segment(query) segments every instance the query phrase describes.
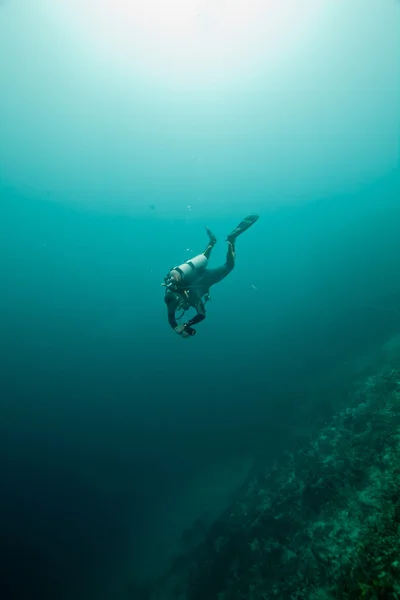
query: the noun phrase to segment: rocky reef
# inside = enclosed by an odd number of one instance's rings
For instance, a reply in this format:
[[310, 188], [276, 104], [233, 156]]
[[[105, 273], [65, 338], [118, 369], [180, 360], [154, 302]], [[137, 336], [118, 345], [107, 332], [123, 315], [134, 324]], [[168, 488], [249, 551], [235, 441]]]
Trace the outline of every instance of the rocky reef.
[[177, 556], [169, 571], [145, 586], [135, 597], [150, 600], [311, 600], [400, 599], [400, 362], [393, 357], [391, 361], [366, 373], [351, 384], [340, 408], [313, 431], [300, 430], [289, 451], [267, 466], [261, 464], [238, 492], [234, 502], [204, 534], [198, 542]]

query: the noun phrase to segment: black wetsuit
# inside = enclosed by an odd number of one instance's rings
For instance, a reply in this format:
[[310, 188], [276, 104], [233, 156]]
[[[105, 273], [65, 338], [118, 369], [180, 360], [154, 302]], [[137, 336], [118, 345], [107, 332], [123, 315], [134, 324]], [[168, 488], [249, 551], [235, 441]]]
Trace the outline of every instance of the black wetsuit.
[[[173, 329], [177, 328], [176, 312], [180, 309], [186, 310], [190, 307], [196, 308], [197, 314], [191, 319], [185, 323], [184, 332], [192, 336], [195, 332], [192, 326], [204, 320], [206, 315], [205, 304], [203, 298], [207, 296], [211, 287], [225, 278], [233, 269], [235, 265], [235, 244], [237, 237], [245, 231], [259, 219], [258, 215], [249, 215], [242, 220], [239, 224], [227, 237], [228, 246], [225, 264], [219, 267], [211, 269], [207, 268], [199, 272], [197, 278], [190, 284], [185, 286], [183, 281], [181, 289], [178, 282], [174, 290], [167, 288], [165, 296], [165, 301], [167, 305], [168, 315], [168, 322]], [[217, 240], [210, 230], [206, 229], [210, 240], [208, 245], [203, 253], [206, 258], [209, 259], [213, 248]]]
[[[188, 287], [176, 292], [167, 290], [165, 296], [165, 301], [167, 305], [168, 315], [168, 321], [171, 327], [175, 329], [178, 324], [176, 320], [176, 312], [183, 304], [195, 308], [197, 314], [185, 324], [186, 326], [191, 327], [205, 319], [206, 313], [203, 298], [208, 295], [211, 286], [223, 280], [233, 270], [235, 262], [235, 255], [234, 244], [228, 241], [228, 247], [225, 264], [216, 268], [207, 268], [199, 274], [199, 278], [192, 284]], [[206, 255], [211, 253], [212, 246], [207, 248], [204, 253], [208, 258], [210, 257]]]

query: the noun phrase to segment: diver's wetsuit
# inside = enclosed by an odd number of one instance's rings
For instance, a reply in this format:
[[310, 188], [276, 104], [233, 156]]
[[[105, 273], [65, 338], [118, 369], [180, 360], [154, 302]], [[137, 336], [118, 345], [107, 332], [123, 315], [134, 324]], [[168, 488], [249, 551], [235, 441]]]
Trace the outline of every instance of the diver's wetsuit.
[[[258, 220], [258, 215], [248, 215], [227, 237], [228, 246], [225, 264], [219, 267], [211, 269], [207, 267], [198, 270], [198, 274], [195, 280], [190, 284], [185, 285], [185, 281], [176, 284], [172, 290], [167, 287], [165, 295], [165, 301], [167, 305], [168, 315], [168, 321], [171, 327], [179, 333], [183, 333], [178, 329], [178, 325], [176, 317], [176, 312], [180, 309], [185, 311], [192, 307], [197, 311], [196, 315], [184, 324], [183, 330], [185, 334], [192, 335], [196, 332], [192, 326], [195, 325], [205, 319], [206, 313], [203, 298], [207, 298], [210, 288], [224, 279], [233, 269], [235, 265], [235, 246], [236, 238], [245, 231]], [[207, 229], [210, 240], [203, 254], [207, 260], [209, 259], [213, 248], [216, 242], [215, 236]], [[179, 270], [179, 267], [172, 270]]]
[[[216, 268], [207, 268], [199, 275], [199, 279], [187, 288], [177, 292], [167, 290], [165, 296], [165, 301], [167, 305], [168, 315], [168, 321], [171, 327], [175, 329], [178, 324], [176, 320], [176, 311], [182, 306], [192, 307], [196, 309], [197, 314], [185, 324], [190, 327], [205, 319], [206, 313], [203, 298], [208, 295], [211, 286], [221, 281], [233, 270], [235, 263], [235, 252], [234, 241], [229, 241], [225, 264]], [[215, 242], [211, 241], [210, 242], [203, 254], [209, 259]]]

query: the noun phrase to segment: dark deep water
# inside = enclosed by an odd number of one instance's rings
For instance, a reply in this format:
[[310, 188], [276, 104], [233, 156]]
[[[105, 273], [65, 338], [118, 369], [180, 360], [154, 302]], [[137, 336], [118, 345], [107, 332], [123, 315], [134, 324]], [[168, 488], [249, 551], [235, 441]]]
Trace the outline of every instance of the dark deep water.
[[[157, 209], [137, 218], [73, 209], [2, 186], [1, 190], [0, 263], [2, 281], [0, 302], [1, 368], [0, 472], [1, 598], [105, 598], [121, 566], [129, 563], [132, 576], [142, 569], [156, 569], [158, 558], [153, 526], [166, 500], [197, 473], [231, 457], [263, 452], [272, 457], [290, 443], [291, 432], [311, 415], [329, 414], [347, 376], [346, 363], [381, 345], [400, 328], [400, 298], [399, 173], [394, 173], [348, 197], [321, 200], [310, 205], [265, 211], [256, 226], [239, 241], [236, 271], [214, 292], [206, 323], [200, 324], [197, 337], [186, 342], [176, 339], [167, 326], [160, 282], [182, 243], [182, 223], [158, 218]], [[207, 225], [214, 228], [221, 243], [214, 264], [224, 257], [223, 235], [239, 220], [228, 215], [215, 220], [210, 213]], [[193, 222], [190, 233], [200, 251], [204, 246], [203, 222]]]

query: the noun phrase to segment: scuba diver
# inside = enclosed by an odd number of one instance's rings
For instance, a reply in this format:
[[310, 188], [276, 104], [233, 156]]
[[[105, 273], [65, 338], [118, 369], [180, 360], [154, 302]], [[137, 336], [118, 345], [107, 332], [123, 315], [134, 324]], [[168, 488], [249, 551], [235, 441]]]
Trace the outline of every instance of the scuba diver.
[[[235, 245], [237, 237], [243, 233], [260, 218], [256, 215], [249, 215], [227, 236], [228, 246], [225, 265], [212, 269], [208, 268], [208, 262], [213, 248], [217, 241], [215, 236], [210, 230], [206, 229], [209, 238], [209, 242], [204, 252], [178, 266], [171, 269], [164, 279], [162, 284], [165, 288], [165, 300], [168, 312], [168, 322], [175, 332], [185, 339], [195, 335], [196, 330], [192, 327], [206, 318], [205, 304], [210, 298], [209, 292], [211, 286], [221, 281], [233, 270], [235, 263]], [[198, 313], [192, 318], [179, 326], [178, 322], [191, 307]], [[176, 316], [177, 311], [181, 311], [180, 316]]]

